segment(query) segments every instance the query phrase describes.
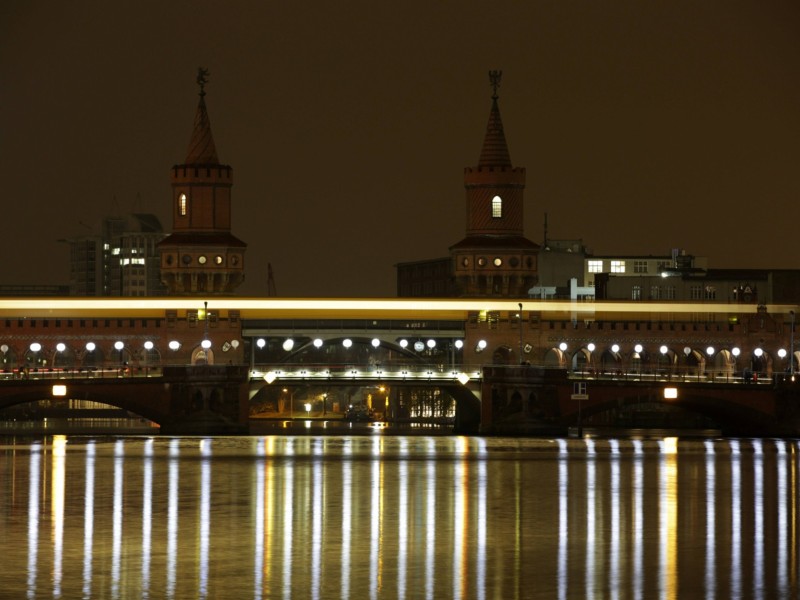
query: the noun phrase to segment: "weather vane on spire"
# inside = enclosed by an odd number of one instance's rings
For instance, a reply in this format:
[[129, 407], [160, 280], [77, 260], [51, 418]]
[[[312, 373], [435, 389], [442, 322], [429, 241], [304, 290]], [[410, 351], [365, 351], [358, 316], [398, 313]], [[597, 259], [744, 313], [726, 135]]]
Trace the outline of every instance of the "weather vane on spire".
[[495, 100], [498, 98], [497, 93], [498, 88], [500, 87], [500, 83], [502, 75], [502, 70], [490, 70], [489, 72], [490, 84], [493, 90], [492, 98]]
[[204, 86], [208, 81], [209, 71], [199, 66], [198, 73], [196, 81], [200, 88], [200, 92], [199, 94], [201, 97], [205, 96]]

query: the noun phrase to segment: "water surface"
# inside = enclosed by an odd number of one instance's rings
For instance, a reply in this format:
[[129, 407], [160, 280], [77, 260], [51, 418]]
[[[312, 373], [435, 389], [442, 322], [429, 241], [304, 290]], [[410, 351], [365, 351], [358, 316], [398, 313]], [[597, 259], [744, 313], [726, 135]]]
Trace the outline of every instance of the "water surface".
[[798, 594], [798, 443], [793, 440], [741, 440], [519, 439], [387, 435], [381, 432], [370, 436], [297, 436], [182, 438], [52, 436], [35, 441], [0, 437], [1, 530], [4, 552], [0, 589], [9, 598], [623, 598], [791, 598]]

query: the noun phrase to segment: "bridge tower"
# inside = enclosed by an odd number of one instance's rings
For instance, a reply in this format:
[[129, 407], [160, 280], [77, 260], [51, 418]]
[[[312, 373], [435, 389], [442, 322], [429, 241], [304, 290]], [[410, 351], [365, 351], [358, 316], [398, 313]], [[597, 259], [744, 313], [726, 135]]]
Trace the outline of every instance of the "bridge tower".
[[204, 98], [208, 74], [207, 70], [199, 69], [197, 80], [200, 90], [193, 130], [185, 162], [171, 167], [173, 232], [159, 244], [162, 280], [171, 295], [230, 295], [244, 279], [244, 256], [246, 244], [231, 234], [231, 208], [232, 168], [219, 162]]
[[512, 166], [498, 103], [498, 92], [502, 71], [489, 71], [490, 81], [493, 90], [490, 114], [478, 165], [465, 169], [464, 181], [466, 190], [466, 237], [451, 247], [450, 252], [458, 295], [464, 297], [488, 296], [503, 297], [524, 297], [537, 280], [538, 245], [524, 237], [523, 222], [523, 195], [526, 178], [525, 168]]

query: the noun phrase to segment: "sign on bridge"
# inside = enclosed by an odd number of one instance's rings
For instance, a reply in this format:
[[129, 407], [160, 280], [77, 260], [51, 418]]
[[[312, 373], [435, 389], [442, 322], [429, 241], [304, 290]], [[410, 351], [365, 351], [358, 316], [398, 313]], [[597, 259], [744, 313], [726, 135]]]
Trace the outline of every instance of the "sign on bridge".
[[571, 396], [573, 400], [588, 400], [587, 386], [586, 382], [573, 382], [573, 392]]

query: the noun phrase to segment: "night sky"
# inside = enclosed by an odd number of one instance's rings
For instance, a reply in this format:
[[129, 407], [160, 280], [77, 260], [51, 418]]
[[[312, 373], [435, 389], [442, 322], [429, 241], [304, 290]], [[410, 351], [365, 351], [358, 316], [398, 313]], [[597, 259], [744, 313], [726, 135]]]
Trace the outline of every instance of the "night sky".
[[528, 239], [542, 243], [544, 215], [548, 214], [550, 239], [580, 238], [597, 254], [666, 254], [673, 247], [707, 258], [711, 267], [800, 268], [796, 235], [800, 210], [800, 5], [797, 1], [687, 0], [607, 0], [387, 2], [54, 1], [4, 0], [0, 4], [0, 177], [3, 193], [1, 284], [67, 284], [67, 247], [57, 240], [88, 233], [107, 214], [138, 212], [157, 213], [167, 231], [171, 226], [170, 166], [184, 162], [198, 98], [195, 78], [199, 65], [210, 69], [206, 100], [220, 161], [234, 168], [233, 234], [248, 243], [244, 295], [265, 296], [267, 263], [272, 263], [279, 296], [394, 296], [396, 263], [444, 256], [465, 235], [464, 167], [476, 166], [491, 105], [488, 70], [503, 69], [499, 102], [513, 164], [527, 169], [525, 231]]

